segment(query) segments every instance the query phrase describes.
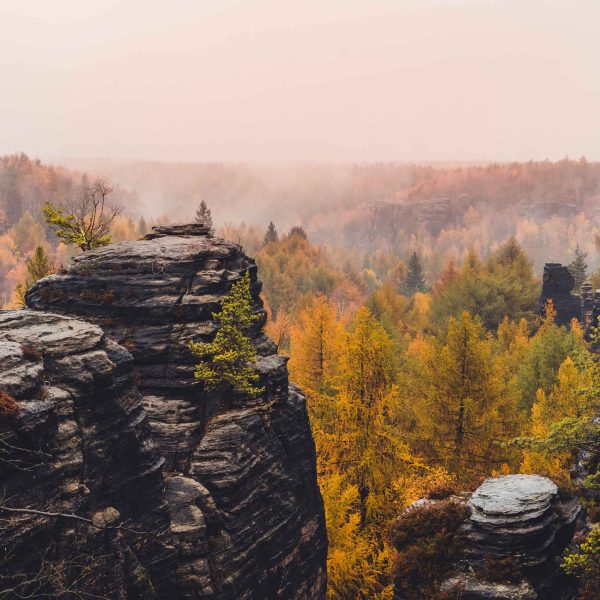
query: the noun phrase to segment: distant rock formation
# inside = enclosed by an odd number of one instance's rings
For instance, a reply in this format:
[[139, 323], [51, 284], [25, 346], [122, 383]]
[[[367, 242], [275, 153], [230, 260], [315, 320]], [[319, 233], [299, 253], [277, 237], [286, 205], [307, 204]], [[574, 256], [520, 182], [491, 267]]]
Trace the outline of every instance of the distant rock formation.
[[[143, 240], [122, 242], [78, 255], [66, 271], [40, 280], [27, 294], [27, 305], [33, 309], [78, 316], [94, 323], [133, 355], [134, 377], [143, 396], [143, 404], [155, 439], [165, 460], [166, 497], [171, 521], [170, 535], [178, 556], [173, 572], [178, 591], [171, 598], [212, 598], [222, 600], [288, 598], [317, 600], [325, 596], [327, 539], [323, 506], [316, 480], [316, 458], [303, 395], [299, 389], [288, 384], [286, 361], [262, 331], [266, 315], [259, 296], [261, 287], [255, 263], [236, 245], [211, 236], [202, 224], [158, 227]], [[262, 318], [251, 334], [258, 354], [257, 369], [266, 392], [254, 400], [237, 394], [205, 394], [194, 378], [195, 359], [189, 350], [189, 341], [211, 340], [216, 331], [212, 316], [234, 283], [249, 271], [256, 311]]]
[[547, 301], [552, 300], [556, 313], [555, 324], [569, 326], [573, 319], [577, 319], [582, 325], [587, 335], [592, 327], [597, 326], [600, 313], [600, 289], [593, 292], [591, 283], [587, 282], [582, 283], [581, 295], [572, 294], [575, 285], [574, 279], [567, 267], [557, 263], [546, 263], [544, 267], [542, 290], [538, 304], [538, 312], [543, 315]]
[[[560, 575], [557, 560], [563, 550], [573, 537], [576, 521], [580, 508], [576, 498], [562, 498], [557, 487], [549, 478], [536, 475], [508, 475], [488, 479], [475, 491], [468, 502], [471, 514], [464, 527], [466, 548], [464, 553], [469, 566], [464, 574], [455, 576], [443, 584], [442, 591], [461, 591], [461, 598], [476, 600], [495, 599], [499, 600], [520, 599], [524, 600], [562, 598], [563, 589], [558, 579]], [[520, 580], [511, 582], [487, 581], [484, 572], [496, 569], [500, 571], [509, 561], [511, 570], [518, 570]]]

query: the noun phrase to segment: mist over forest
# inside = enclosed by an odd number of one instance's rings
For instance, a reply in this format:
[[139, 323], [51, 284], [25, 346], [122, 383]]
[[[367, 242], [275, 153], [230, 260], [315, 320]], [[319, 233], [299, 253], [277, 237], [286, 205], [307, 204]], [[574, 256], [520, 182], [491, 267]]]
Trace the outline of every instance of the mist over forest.
[[[450, 256], [460, 262], [470, 248], [485, 257], [513, 234], [523, 246], [538, 272], [546, 261], [564, 261], [572, 257], [577, 245], [587, 253], [591, 266], [595, 267], [598, 261], [594, 247], [594, 231], [600, 223], [600, 164], [581, 160], [487, 164], [318, 163], [263, 164], [243, 163], [181, 163], [68, 160], [54, 171], [76, 184], [84, 173], [104, 177], [118, 188], [127, 215], [133, 219], [178, 222], [190, 222], [203, 199], [211, 209], [216, 226], [249, 229], [243, 236], [249, 251], [254, 254], [258, 249], [255, 237], [260, 238], [271, 220], [281, 233], [296, 225], [303, 226], [313, 242], [362, 252], [385, 251], [404, 256], [411, 250], [420, 250], [434, 279]], [[35, 212], [41, 201], [25, 188], [15, 196], [10, 186], [27, 185], [11, 183], [11, 157], [4, 157], [0, 174], [1, 203], [15, 205], [7, 225], [14, 224], [23, 211]]]

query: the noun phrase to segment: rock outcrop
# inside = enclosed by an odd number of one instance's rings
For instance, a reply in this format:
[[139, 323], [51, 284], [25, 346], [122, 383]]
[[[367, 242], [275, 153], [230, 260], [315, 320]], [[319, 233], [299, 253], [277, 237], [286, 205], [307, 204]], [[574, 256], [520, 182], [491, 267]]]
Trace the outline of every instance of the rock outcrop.
[[567, 267], [557, 263], [546, 263], [544, 267], [542, 289], [538, 305], [539, 312], [543, 313], [545, 305], [548, 300], [552, 300], [556, 313], [555, 323], [559, 325], [569, 325], [574, 318], [584, 323], [582, 302], [579, 296], [572, 293], [575, 283], [574, 279]]
[[466, 529], [467, 553], [475, 562], [485, 557], [512, 558], [523, 568], [537, 567], [546, 563], [556, 554], [558, 546], [573, 533], [575, 520], [580, 509], [576, 499], [561, 500], [556, 484], [546, 477], [520, 474], [487, 479], [473, 494], [468, 503], [471, 513]]
[[[232, 599], [323, 598], [325, 586], [326, 537], [322, 502], [316, 482], [315, 452], [302, 392], [288, 384], [286, 359], [276, 354], [275, 347], [261, 331], [265, 320], [255, 262], [243, 254], [241, 247], [210, 236], [203, 225], [159, 227], [143, 240], [118, 243], [81, 254], [65, 272], [40, 280], [27, 295], [28, 307], [77, 316], [93, 322], [133, 355], [135, 375], [154, 436], [164, 458], [172, 535], [179, 555], [177, 573], [180, 597]], [[251, 335], [258, 354], [257, 369], [265, 392], [255, 400], [236, 394], [205, 394], [193, 377], [195, 358], [189, 353], [189, 341], [209, 341], [217, 331], [212, 316], [234, 283], [249, 271], [256, 311], [262, 318]]]
[[[536, 475], [508, 475], [488, 479], [475, 491], [468, 502], [471, 513], [464, 527], [465, 547], [465, 557], [469, 566], [467, 573], [452, 578], [443, 584], [443, 591], [460, 590], [463, 598], [477, 599], [561, 598], [562, 589], [556, 578], [561, 575], [556, 562], [561, 552], [573, 537], [576, 521], [580, 508], [576, 498], [562, 498], [556, 485], [549, 479]], [[519, 574], [520, 579], [515, 582], [486, 581], [485, 573], [506, 568], [510, 562], [510, 570]]]
[[98, 326], [62, 316], [26, 310], [0, 312], [0, 389], [5, 396], [16, 399], [17, 412], [0, 416], [1, 544], [0, 548], [1, 597], [77, 597], [122, 598], [126, 596], [144, 598], [170, 596], [174, 591], [171, 573], [177, 566], [177, 556], [169, 530], [170, 518], [164, 495], [163, 460], [152, 438], [139, 393], [133, 382], [133, 357], [124, 349], [107, 338]]

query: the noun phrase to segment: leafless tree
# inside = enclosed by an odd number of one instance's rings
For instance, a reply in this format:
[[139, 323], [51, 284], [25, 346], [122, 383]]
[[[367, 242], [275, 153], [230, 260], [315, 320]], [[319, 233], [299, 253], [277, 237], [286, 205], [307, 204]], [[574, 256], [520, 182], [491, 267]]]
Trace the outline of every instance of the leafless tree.
[[75, 200], [67, 202], [65, 208], [56, 206], [51, 203], [46, 203], [44, 207], [44, 214], [47, 222], [54, 230], [57, 236], [66, 243], [76, 245], [85, 251], [110, 243], [110, 227], [115, 218], [123, 212], [123, 208], [108, 201], [114, 189], [105, 179], [98, 178], [91, 184], [84, 181]]

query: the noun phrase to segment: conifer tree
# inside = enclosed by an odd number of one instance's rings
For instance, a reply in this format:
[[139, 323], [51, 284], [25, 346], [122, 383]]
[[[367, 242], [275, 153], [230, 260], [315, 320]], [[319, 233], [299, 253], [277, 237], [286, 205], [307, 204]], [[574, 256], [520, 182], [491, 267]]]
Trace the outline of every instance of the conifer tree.
[[337, 461], [337, 468], [346, 474], [347, 482], [358, 487], [360, 522], [362, 527], [373, 527], [377, 523], [382, 524], [389, 516], [390, 504], [388, 496], [391, 492], [386, 482], [393, 481], [402, 473], [406, 473], [411, 458], [403, 439], [398, 433], [398, 422], [400, 407], [397, 388], [393, 385], [394, 365], [393, 343], [385, 331], [366, 307], [361, 307], [355, 314], [341, 362], [341, 392], [338, 404], [338, 434], [344, 442]]
[[277, 231], [273, 222], [271, 221], [268, 226], [267, 230], [265, 234], [263, 243], [263, 247], [269, 243], [278, 241], [278, 235]]
[[[538, 389], [532, 409], [531, 428], [527, 437], [516, 438], [513, 443], [524, 450], [524, 459], [522, 470], [528, 472], [542, 472], [550, 476], [562, 479], [564, 483], [569, 481], [569, 469], [582, 449], [593, 451], [598, 448], [600, 437], [600, 425], [595, 418], [598, 412], [600, 393], [600, 362], [596, 353], [590, 352], [584, 345], [574, 349], [561, 365], [557, 373], [556, 382], [548, 392], [543, 389]], [[592, 479], [584, 481], [584, 486], [597, 484]]]
[[459, 320], [451, 317], [445, 343], [420, 340], [414, 359], [415, 378], [406, 383], [410, 390], [406, 408], [413, 413], [416, 424], [414, 445], [427, 456], [448, 468], [460, 477], [469, 472], [487, 472], [500, 464], [502, 457], [495, 442], [502, 439], [509, 439], [514, 432], [516, 404], [513, 398], [506, 394], [498, 366], [492, 355], [492, 343], [484, 337], [482, 322], [465, 311]]
[[528, 448], [524, 453], [524, 461], [521, 468], [522, 472], [538, 473], [567, 482], [569, 478], [569, 467], [574, 458], [572, 453], [568, 451], [545, 453], [544, 442], [550, 435], [552, 425], [560, 422], [565, 419], [587, 416], [592, 419], [593, 413], [586, 404], [587, 397], [579, 392], [588, 382], [587, 373], [579, 371], [574, 363], [571, 357], [567, 357], [559, 369], [557, 376], [558, 383], [554, 385], [551, 392], [546, 394], [543, 389], [538, 389], [535, 402], [532, 407], [531, 427]]
[[291, 376], [307, 393], [310, 397], [333, 393], [336, 388], [340, 357], [342, 351], [343, 329], [336, 317], [336, 310], [332, 303], [326, 299], [324, 295], [319, 294], [312, 301], [300, 314], [296, 325], [291, 330], [291, 359], [289, 365]]
[[196, 211], [195, 219], [196, 223], [202, 224], [210, 228], [211, 232], [214, 230], [213, 218], [212, 217], [211, 209], [209, 208], [204, 200], [202, 200]]
[[38, 280], [52, 273], [54, 269], [52, 262], [42, 246], [37, 246], [36, 250], [31, 258], [27, 259], [26, 264], [27, 273], [25, 282], [17, 284], [15, 291], [15, 302], [18, 306], [25, 307], [25, 294]]
[[189, 348], [196, 357], [203, 360], [196, 365], [195, 378], [203, 382], [207, 390], [232, 389], [252, 397], [260, 395], [264, 389], [256, 386], [259, 376], [251, 366], [256, 360], [256, 350], [250, 337], [250, 329], [260, 319], [260, 315], [256, 314], [250, 289], [250, 278], [247, 271], [242, 279], [232, 286], [231, 293], [223, 301], [219, 312], [213, 314], [219, 328], [212, 342], [190, 342]]
[[580, 293], [582, 283], [586, 280], [588, 266], [586, 262], [587, 253], [582, 251], [577, 244], [575, 251], [575, 257], [568, 267], [569, 271], [575, 280], [574, 291], [576, 293]]
[[417, 292], [421, 292], [425, 290], [425, 282], [422, 263], [417, 253], [413, 251], [410, 256], [407, 265], [407, 272], [405, 280], [405, 286], [407, 294], [411, 296]]

